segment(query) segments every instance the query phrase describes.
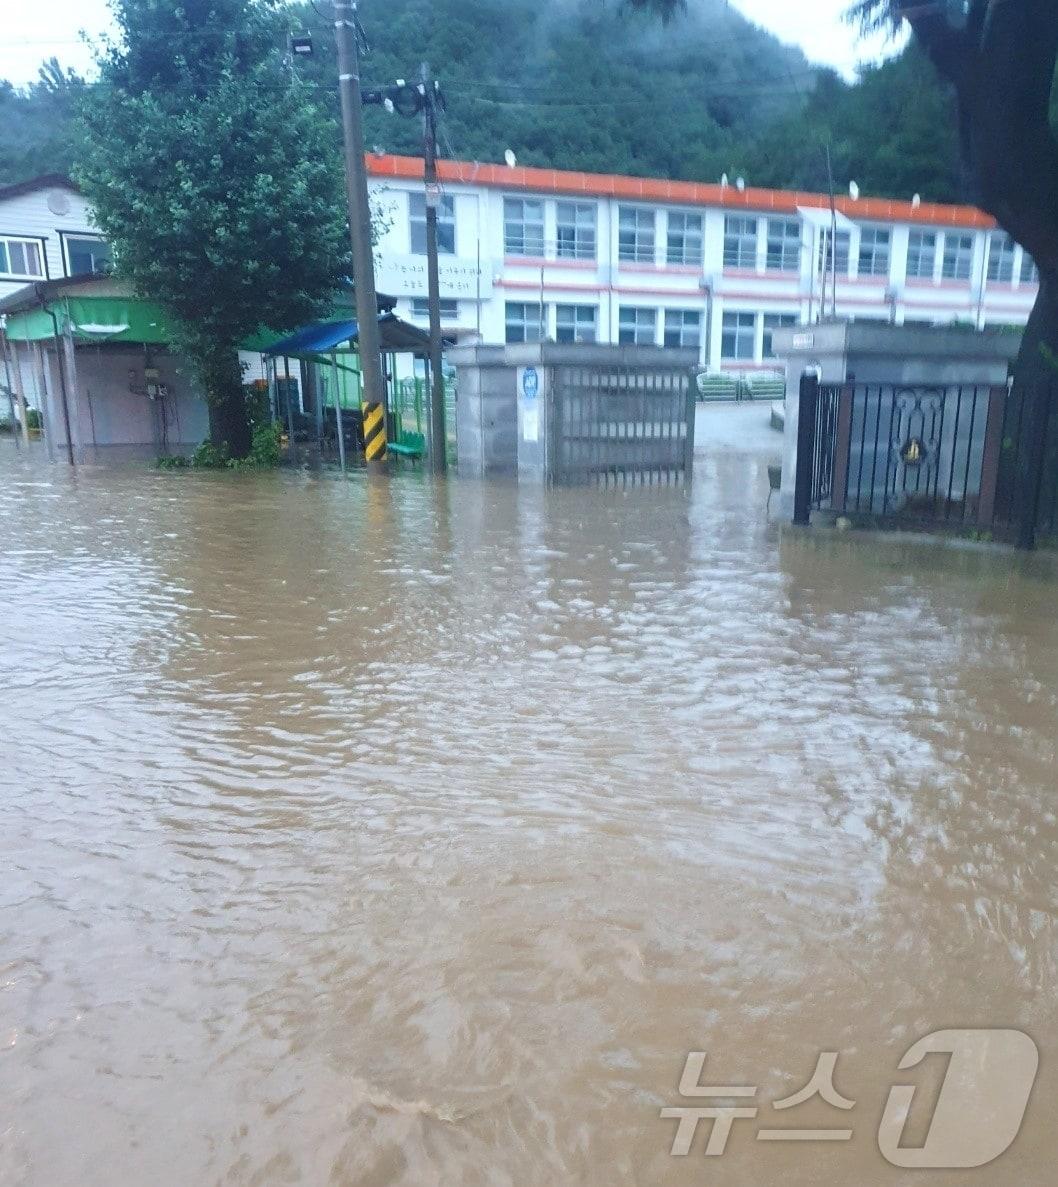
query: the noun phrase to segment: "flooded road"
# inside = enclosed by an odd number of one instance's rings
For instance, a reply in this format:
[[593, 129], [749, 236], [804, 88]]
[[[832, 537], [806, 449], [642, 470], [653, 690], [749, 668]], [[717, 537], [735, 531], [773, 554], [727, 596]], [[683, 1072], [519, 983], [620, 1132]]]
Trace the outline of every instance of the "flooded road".
[[[232, 1184], [474, 1185], [1052, 1183], [1058, 1071], [1058, 634], [1055, 588], [1040, 582], [896, 569], [855, 557], [784, 551], [764, 517], [766, 452], [704, 455], [692, 491], [542, 493], [404, 473], [392, 483], [302, 475], [222, 476], [21, 466], [6, 449], [0, 471], [3, 793], [0, 803], [0, 1183], [34, 1187]], [[977, 1172], [901, 1171], [883, 1160], [875, 1138], [890, 1085], [925, 1081], [895, 1067], [914, 1040], [943, 1027], [1023, 1028], [1040, 1046], [1040, 1075], [1020, 1137], [998, 1163]], [[709, 1052], [702, 1083], [756, 1086], [757, 1119], [736, 1120], [724, 1155], [705, 1156], [706, 1121], [686, 1158], [669, 1154], [677, 1124], [659, 1111], [681, 1105], [679, 1079], [689, 1051]], [[852, 1111], [815, 1101], [778, 1113], [771, 1104], [806, 1085], [821, 1051], [839, 1052], [834, 1083]], [[758, 1127], [823, 1128], [852, 1128], [850, 1142], [759, 1142]], [[922, 1146], [929, 1115], [913, 1111], [909, 1144]]]

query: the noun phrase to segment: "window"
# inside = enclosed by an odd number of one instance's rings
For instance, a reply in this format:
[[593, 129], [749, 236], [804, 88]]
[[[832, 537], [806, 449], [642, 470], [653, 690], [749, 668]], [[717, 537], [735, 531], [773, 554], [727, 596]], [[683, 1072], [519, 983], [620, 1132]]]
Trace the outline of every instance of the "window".
[[699, 266], [703, 260], [703, 220], [701, 215], [676, 212], [670, 212], [668, 218], [667, 263], [671, 265]]
[[937, 236], [935, 232], [911, 231], [909, 235], [907, 263], [907, 274], [908, 278], [932, 279], [934, 275], [936, 252]]
[[44, 274], [41, 243], [37, 240], [10, 238], [0, 238], [0, 275], [19, 278], [42, 278]]
[[701, 341], [702, 313], [694, 310], [666, 310], [664, 317], [664, 346], [675, 348], [699, 348]]
[[1020, 273], [1020, 284], [1038, 285], [1040, 281], [1040, 275], [1039, 270], [1034, 261], [1028, 252], [1024, 252], [1022, 258]]
[[[455, 254], [455, 222], [454, 199], [453, 195], [442, 195], [437, 210], [438, 254]], [[411, 253], [417, 255], [426, 255], [426, 204], [425, 193], [410, 193], [409, 199]]]
[[756, 269], [757, 239], [757, 219], [753, 218], [727, 216], [725, 220], [724, 249], [723, 263], [725, 267], [752, 269]]
[[[454, 321], [458, 320], [458, 301], [454, 299], [441, 299], [439, 303], [441, 320]], [[429, 320], [429, 303], [427, 298], [415, 298], [412, 302], [412, 316], [417, 319]]]
[[846, 231], [838, 231], [836, 239], [836, 251], [832, 253], [832, 234], [828, 229], [821, 238], [819, 252], [819, 259], [821, 268], [829, 276], [832, 265], [832, 255], [836, 257], [835, 266], [838, 275], [847, 275], [849, 270], [850, 248], [850, 233]]
[[539, 200], [505, 198], [504, 203], [504, 234], [505, 252], [507, 256], [543, 257], [545, 251], [544, 228], [544, 204]]
[[745, 361], [752, 361], [755, 356], [756, 315], [752, 313], [724, 313], [722, 323], [721, 357], [728, 360]]
[[657, 310], [646, 308], [619, 307], [619, 344], [655, 345], [656, 341]]
[[557, 258], [583, 260], [594, 260], [596, 256], [596, 207], [590, 203], [559, 202], [556, 207], [557, 219]]
[[858, 272], [862, 276], [887, 276], [889, 272], [890, 252], [890, 231], [877, 228], [864, 228], [861, 232], [859, 253]]
[[594, 343], [597, 339], [597, 310], [596, 306], [570, 305], [557, 305], [556, 310], [556, 340], [560, 343], [573, 343], [577, 342]]
[[794, 314], [764, 314], [763, 319], [763, 358], [768, 359], [776, 357], [773, 345], [772, 334], [775, 329], [794, 326], [798, 324], [799, 320], [798, 316]]
[[515, 303], [507, 302], [505, 308], [506, 343], [529, 343], [542, 341], [546, 326], [546, 307], [536, 303]]
[[972, 274], [974, 243], [973, 235], [949, 234], [945, 236], [944, 252], [942, 266], [942, 275], [945, 280], [969, 280]]
[[112, 255], [109, 245], [101, 239], [87, 236], [65, 236], [64, 240], [68, 275], [73, 276], [108, 273], [112, 266]]
[[1014, 274], [1014, 265], [1015, 245], [1013, 239], [1006, 233], [994, 233], [989, 237], [987, 275], [988, 281], [999, 282], [1012, 282]]
[[619, 260], [644, 263], [653, 263], [655, 259], [655, 212], [636, 208], [621, 207], [619, 213]]
[[788, 272], [796, 272], [800, 271], [801, 229], [797, 220], [769, 219], [767, 225], [767, 252], [766, 265], [768, 270]]

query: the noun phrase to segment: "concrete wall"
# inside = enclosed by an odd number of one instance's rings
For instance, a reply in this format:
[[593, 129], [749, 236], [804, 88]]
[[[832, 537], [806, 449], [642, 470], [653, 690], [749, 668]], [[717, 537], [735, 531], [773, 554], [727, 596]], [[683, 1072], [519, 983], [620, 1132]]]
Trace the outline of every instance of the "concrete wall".
[[[468, 346], [451, 351], [448, 358], [457, 367], [457, 456], [460, 470], [471, 474], [512, 473], [537, 481], [551, 481], [555, 459], [550, 456], [555, 374], [561, 368], [597, 369], [604, 374], [615, 368], [643, 377], [679, 370], [690, 374], [698, 357], [695, 349], [667, 350], [650, 347], [539, 343], [504, 346]], [[637, 438], [621, 453], [613, 452], [613, 463], [630, 468], [663, 464], [662, 452]], [[611, 406], [620, 418], [626, 411], [630, 438], [635, 438], [633, 420], [642, 413], [639, 399], [620, 403], [616, 395]], [[531, 372], [532, 384], [526, 382], [526, 372]], [[666, 457], [674, 448], [668, 440]], [[616, 443], [607, 441], [612, 452]], [[693, 435], [693, 423], [687, 429]]]

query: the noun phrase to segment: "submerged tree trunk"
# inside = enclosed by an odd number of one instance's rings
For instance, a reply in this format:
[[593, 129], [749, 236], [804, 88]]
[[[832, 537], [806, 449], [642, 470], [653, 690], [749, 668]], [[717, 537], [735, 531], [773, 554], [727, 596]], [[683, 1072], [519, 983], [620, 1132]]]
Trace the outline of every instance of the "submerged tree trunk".
[[209, 410], [210, 437], [213, 445], [219, 449], [226, 447], [231, 458], [244, 458], [250, 453], [252, 434], [243, 385], [242, 369], [236, 348], [213, 350], [201, 365], [201, 377], [206, 390]]
[[1011, 410], [1016, 418], [1017, 449], [1007, 448], [1003, 485], [1007, 512], [1018, 525], [1018, 542], [1026, 548], [1034, 545], [1034, 527], [1045, 460], [1051, 394], [1058, 357], [1058, 146], [1048, 114], [1058, 55], [1058, 4], [1053, 0], [1007, 0], [974, 4], [966, 30], [954, 31], [939, 6], [924, 6], [919, 16], [908, 16], [939, 71], [953, 83], [958, 97], [963, 148], [978, 190], [977, 199], [1035, 260], [1041, 275], [1041, 290], [1026, 330], [1016, 368]]
[[1048, 456], [1052, 422], [1055, 388], [1058, 383], [1058, 283], [1042, 275], [1040, 291], [1025, 331], [1015, 369], [1015, 377], [1009, 405], [998, 492], [1000, 509], [1016, 529], [1016, 540], [1020, 547], [1028, 549], [1035, 547], [1042, 484], [1058, 482], [1054, 456]]

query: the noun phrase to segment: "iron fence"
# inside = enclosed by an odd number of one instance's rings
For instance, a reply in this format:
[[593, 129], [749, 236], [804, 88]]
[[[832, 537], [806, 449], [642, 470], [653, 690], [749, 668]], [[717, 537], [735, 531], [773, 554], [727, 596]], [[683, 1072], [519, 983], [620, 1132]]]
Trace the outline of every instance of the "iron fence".
[[[807, 502], [812, 509], [909, 528], [971, 530], [1003, 539], [1017, 535], [1030, 457], [1037, 459], [1029, 505], [1035, 505], [1034, 526], [1037, 537], [1051, 540], [1058, 532], [1058, 381], [1028, 393], [1035, 400], [1042, 400], [1042, 422], [1027, 415], [1030, 400], [1005, 386], [868, 384], [818, 385], [808, 378], [801, 394], [801, 411], [810, 418], [803, 440], [810, 445], [811, 467], [805, 476]], [[1045, 425], [1043, 444], [1035, 440], [1038, 425]]]
[[551, 472], [554, 481], [563, 483], [667, 483], [689, 478], [693, 464], [695, 392], [687, 369], [605, 367], [559, 367], [555, 368], [551, 421]]

